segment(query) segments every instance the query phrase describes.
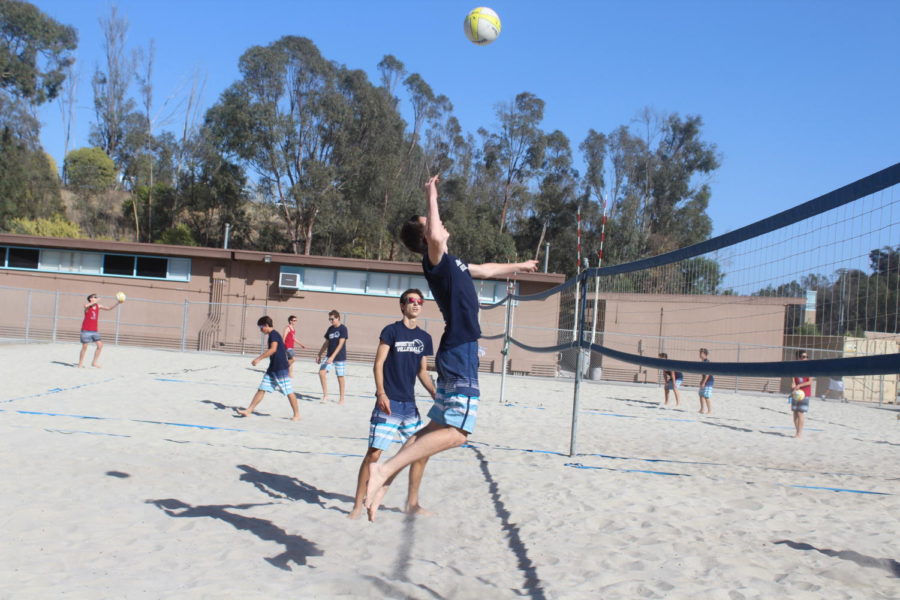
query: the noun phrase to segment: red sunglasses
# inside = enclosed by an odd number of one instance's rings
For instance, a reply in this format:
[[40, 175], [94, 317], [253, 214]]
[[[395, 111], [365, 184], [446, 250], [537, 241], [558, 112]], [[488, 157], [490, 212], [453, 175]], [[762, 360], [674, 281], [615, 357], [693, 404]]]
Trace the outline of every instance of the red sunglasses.
[[420, 306], [424, 304], [424, 299], [408, 297], [404, 302], [407, 304], [419, 305]]

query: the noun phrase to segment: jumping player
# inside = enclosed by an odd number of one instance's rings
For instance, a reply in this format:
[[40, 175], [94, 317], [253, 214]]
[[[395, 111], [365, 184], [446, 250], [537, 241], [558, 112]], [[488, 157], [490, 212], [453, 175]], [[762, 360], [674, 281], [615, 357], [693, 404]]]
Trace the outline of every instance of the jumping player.
[[415, 216], [401, 227], [400, 239], [409, 250], [421, 255], [424, 274], [444, 319], [445, 327], [436, 357], [438, 376], [436, 398], [428, 416], [431, 420], [423, 429], [411, 436], [396, 455], [383, 464], [371, 463], [365, 505], [372, 515], [377, 509], [387, 488], [385, 483], [404, 467], [414, 462], [463, 444], [474, 429], [479, 405], [478, 360], [478, 339], [481, 333], [478, 321], [479, 302], [472, 278], [497, 278], [510, 276], [517, 272], [534, 272], [538, 266], [535, 260], [513, 263], [469, 264], [448, 253], [449, 234], [442, 223], [438, 205], [437, 176], [432, 176], [425, 185], [428, 207], [427, 217]]

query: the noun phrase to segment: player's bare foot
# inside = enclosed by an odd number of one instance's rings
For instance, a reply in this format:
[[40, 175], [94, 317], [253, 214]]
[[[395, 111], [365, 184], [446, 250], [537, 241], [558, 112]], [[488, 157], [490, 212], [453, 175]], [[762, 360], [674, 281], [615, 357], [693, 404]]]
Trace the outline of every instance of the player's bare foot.
[[370, 520], [372, 520], [372, 512], [377, 510], [387, 488], [384, 485], [387, 478], [384, 472], [383, 466], [377, 463], [374, 463], [369, 465], [369, 478], [367, 483], [366, 494], [364, 503], [366, 507], [370, 512]]
[[236, 409], [235, 412], [239, 415], [243, 417], [247, 417], [251, 416], [252, 412], [246, 409]]
[[361, 516], [364, 506], [362, 505], [355, 505], [351, 511], [348, 515], [347, 518], [351, 520], [356, 520]]
[[92, 363], [92, 365], [91, 366], [95, 368], [102, 368], [102, 365], [96, 363]]
[[433, 516], [433, 513], [417, 504], [412, 506], [408, 505], [405, 510], [408, 515], [415, 516]]
[[340, 405], [344, 405], [345, 401], [344, 398], [341, 398], [338, 403]]
[[296, 415], [294, 415], [291, 419], [291, 421], [300, 421], [302, 417], [298, 414]]

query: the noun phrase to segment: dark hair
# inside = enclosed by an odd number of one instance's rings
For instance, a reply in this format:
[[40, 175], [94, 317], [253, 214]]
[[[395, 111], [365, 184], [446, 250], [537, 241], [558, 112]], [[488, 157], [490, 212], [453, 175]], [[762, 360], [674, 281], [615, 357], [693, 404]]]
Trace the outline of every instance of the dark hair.
[[408, 296], [411, 294], [417, 294], [420, 298], [424, 300], [425, 296], [419, 289], [415, 288], [410, 288], [405, 291], [401, 294], [400, 301], [401, 304], [405, 304]]
[[338, 319], [340, 319], [340, 313], [336, 310], [330, 310], [328, 314], [329, 317], [334, 317]]
[[411, 252], [424, 255], [428, 250], [427, 243], [425, 239], [425, 226], [421, 221], [419, 215], [413, 215], [409, 220], [402, 225], [399, 234], [399, 238], [402, 244]]
[[291, 321], [296, 319], [297, 317], [294, 315], [290, 315], [288, 318], [288, 322], [292, 322]]
[[709, 354], [709, 350], [706, 348], [701, 348], [700, 347], [699, 352], [705, 355], [707, 355]]
[[659, 353], [658, 357], [660, 358], [667, 359], [668, 357], [667, 353], [661, 352], [663, 353]]
[[257, 322], [257, 326], [264, 326], [273, 327], [273, 322], [270, 316], [263, 316], [259, 318]]
[[93, 298], [97, 297], [99, 296], [95, 293], [92, 293], [87, 296], [87, 300], [90, 301], [92, 297]]
[[798, 359], [802, 357], [803, 355], [807, 355], [807, 351], [803, 349], [797, 350], [796, 355], [796, 356]]

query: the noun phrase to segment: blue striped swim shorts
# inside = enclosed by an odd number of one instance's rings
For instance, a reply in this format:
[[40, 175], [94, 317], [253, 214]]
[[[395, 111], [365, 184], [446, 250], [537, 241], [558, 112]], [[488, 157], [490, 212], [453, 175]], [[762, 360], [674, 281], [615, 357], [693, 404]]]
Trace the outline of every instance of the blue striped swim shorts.
[[319, 370], [322, 371], [330, 372], [333, 367], [338, 377], [342, 377], [345, 376], [345, 362], [343, 361], [330, 363], [324, 362], [320, 364]]
[[382, 411], [377, 404], [373, 410], [370, 421], [369, 446], [380, 450], [387, 450], [394, 441], [404, 442], [424, 425], [415, 402], [411, 401], [403, 402], [390, 401], [391, 414], [389, 415]]
[[698, 393], [700, 397], [708, 399], [711, 398], [713, 387], [711, 386], [706, 386], [699, 388]]
[[275, 373], [266, 372], [263, 377], [258, 389], [267, 392], [280, 392], [286, 396], [293, 393], [292, 381], [287, 370]]
[[479, 396], [470, 396], [459, 394], [448, 394], [443, 388], [438, 387], [434, 403], [427, 415], [430, 419], [440, 424], [452, 426], [472, 434], [475, 427], [480, 399]]

